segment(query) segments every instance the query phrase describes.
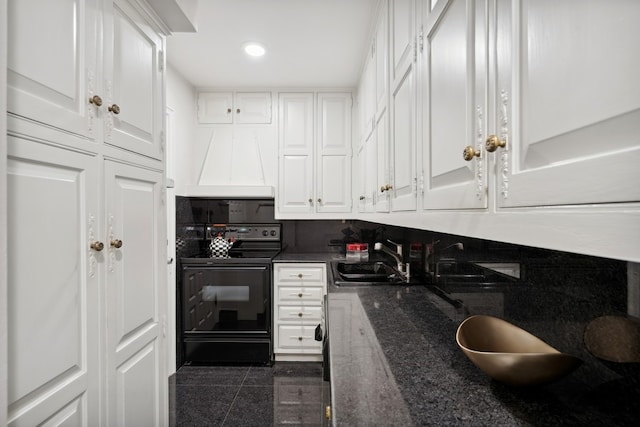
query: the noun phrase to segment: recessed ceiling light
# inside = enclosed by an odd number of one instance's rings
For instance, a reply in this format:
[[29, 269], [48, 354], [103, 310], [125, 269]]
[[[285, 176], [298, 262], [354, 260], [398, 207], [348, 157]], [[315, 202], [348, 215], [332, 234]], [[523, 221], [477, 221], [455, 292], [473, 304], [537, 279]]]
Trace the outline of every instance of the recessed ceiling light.
[[244, 49], [246, 53], [250, 56], [256, 57], [260, 57], [264, 55], [266, 51], [264, 46], [262, 44], [254, 42], [249, 42], [244, 45]]

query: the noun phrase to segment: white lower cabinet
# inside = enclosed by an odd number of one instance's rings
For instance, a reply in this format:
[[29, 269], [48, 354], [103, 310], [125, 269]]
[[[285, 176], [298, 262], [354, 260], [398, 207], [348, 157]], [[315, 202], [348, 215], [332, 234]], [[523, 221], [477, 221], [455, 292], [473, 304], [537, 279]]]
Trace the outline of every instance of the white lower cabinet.
[[322, 361], [322, 341], [315, 341], [315, 330], [323, 321], [323, 301], [327, 288], [327, 278], [326, 265], [322, 263], [274, 263], [274, 360], [299, 361]]

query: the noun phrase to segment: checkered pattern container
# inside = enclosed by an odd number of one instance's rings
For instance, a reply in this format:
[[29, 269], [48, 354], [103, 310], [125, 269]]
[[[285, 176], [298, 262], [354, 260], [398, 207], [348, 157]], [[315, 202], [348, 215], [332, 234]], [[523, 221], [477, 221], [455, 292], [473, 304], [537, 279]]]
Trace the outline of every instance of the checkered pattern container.
[[210, 252], [212, 258], [228, 258], [228, 252], [233, 244], [221, 237], [215, 237], [211, 242], [209, 246]]

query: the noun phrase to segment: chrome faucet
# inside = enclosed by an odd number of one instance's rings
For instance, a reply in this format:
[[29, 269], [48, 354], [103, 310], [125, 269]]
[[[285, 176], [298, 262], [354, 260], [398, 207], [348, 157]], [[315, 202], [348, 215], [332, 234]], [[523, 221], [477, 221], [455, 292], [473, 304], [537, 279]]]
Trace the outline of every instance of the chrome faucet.
[[[440, 259], [439, 253], [437, 256], [436, 246], [441, 241], [439, 240], [433, 242], [429, 247], [426, 258], [426, 273], [431, 276], [434, 283], [437, 281], [439, 273], [438, 268], [438, 262]], [[438, 251], [440, 253], [448, 249], [456, 247], [455, 248], [460, 251], [464, 250], [464, 246], [462, 242], [458, 242], [449, 245], [443, 248]]]
[[395, 252], [390, 249], [385, 245], [381, 242], [376, 242], [374, 246], [374, 250], [383, 252], [393, 257], [396, 262], [396, 268], [398, 272], [406, 281], [408, 283], [410, 279], [410, 271], [409, 263], [405, 264], [403, 262], [402, 244], [396, 243], [390, 240], [386, 240], [391, 244], [395, 245]]

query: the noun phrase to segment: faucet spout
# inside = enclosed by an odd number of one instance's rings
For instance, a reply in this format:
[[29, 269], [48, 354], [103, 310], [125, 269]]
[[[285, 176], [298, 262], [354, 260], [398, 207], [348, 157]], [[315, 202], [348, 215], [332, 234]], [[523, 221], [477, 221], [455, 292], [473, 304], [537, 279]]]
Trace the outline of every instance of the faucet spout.
[[402, 273], [404, 269], [402, 254], [402, 246], [394, 243], [396, 246], [396, 252], [394, 252], [381, 242], [376, 242], [374, 246], [374, 250], [383, 252], [394, 258], [396, 262], [397, 266], [397, 270]]

